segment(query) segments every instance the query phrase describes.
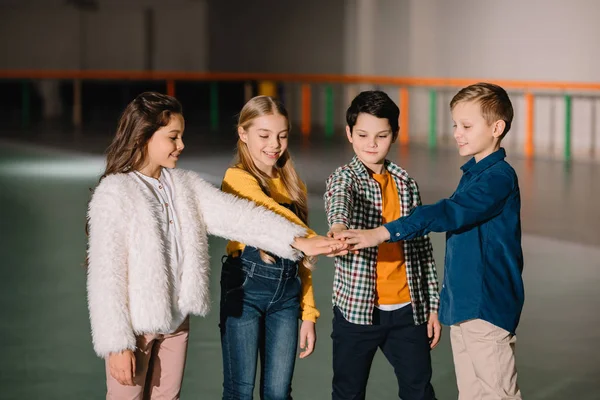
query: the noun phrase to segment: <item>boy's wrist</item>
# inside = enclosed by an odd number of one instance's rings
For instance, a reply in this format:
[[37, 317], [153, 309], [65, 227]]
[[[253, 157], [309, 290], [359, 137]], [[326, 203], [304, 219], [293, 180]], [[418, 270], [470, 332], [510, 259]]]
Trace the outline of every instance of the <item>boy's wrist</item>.
[[391, 235], [387, 228], [384, 226], [380, 226], [374, 230], [377, 236], [378, 240], [380, 244], [386, 242], [390, 240]]

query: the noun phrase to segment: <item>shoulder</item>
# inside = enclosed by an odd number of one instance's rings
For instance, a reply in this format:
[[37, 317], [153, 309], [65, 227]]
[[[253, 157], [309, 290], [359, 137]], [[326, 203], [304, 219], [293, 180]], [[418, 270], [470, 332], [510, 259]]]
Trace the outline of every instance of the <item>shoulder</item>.
[[190, 191], [197, 191], [202, 189], [211, 188], [216, 188], [213, 184], [207, 181], [194, 171], [183, 169], [176, 168], [169, 171], [171, 175], [173, 183], [177, 190], [181, 192]]
[[512, 182], [516, 184], [518, 180], [516, 172], [510, 164], [504, 160], [502, 160], [493, 165], [489, 168], [486, 171], [487, 179], [498, 181]]
[[398, 165], [388, 160], [387, 168], [391, 175], [400, 180], [406, 183], [406, 185], [414, 191], [418, 192], [419, 188], [417, 182], [414, 178], [410, 176], [406, 170]]
[[351, 167], [347, 164], [337, 168], [337, 169], [332, 172], [327, 181], [335, 182], [333, 181], [346, 181], [351, 182], [357, 178], [355, 173]]
[[386, 167], [389, 173], [394, 176], [400, 179], [408, 182], [410, 181], [414, 181], [414, 179], [410, 176], [406, 170], [393, 162], [388, 160], [386, 160]]
[[102, 215], [107, 212], [111, 214], [122, 212], [129, 205], [135, 202], [125, 200], [135, 197], [135, 186], [131, 186], [133, 182], [127, 173], [120, 173], [118, 174], [112, 174], [103, 178], [96, 188], [94, 189], [88, 205], [89, 216]]
[[93, 191], [92, 197], [90, 203], [91, 205], [107, 198], [120, 197], [132, 191], [131, 186], [132, 180], [128, 173], [119, 173], [117, 174], [112, 174], [104, 177]]
[[241, 181], [252, 180], [256, 181], [256, 178], [249, 172], [241, 168], [237, 167], [231, 167], [226, 170], [223, 180], [228, 182], [235, 181]]

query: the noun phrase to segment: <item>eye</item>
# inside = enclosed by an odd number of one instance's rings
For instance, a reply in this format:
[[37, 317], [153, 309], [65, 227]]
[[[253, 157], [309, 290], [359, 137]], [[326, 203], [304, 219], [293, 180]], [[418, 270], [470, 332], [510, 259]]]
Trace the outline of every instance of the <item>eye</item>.
[[268, 139], [268, 135], [259, 135], [260, 138], [264, 139]]
[[365, 134], [358, 134], [359, 137], [364, 138], [368, 136]]
[[289, 137], [286, 135], [280, 135], [279, 138], [283, 140], [287, 139]]
[[170, 137], [171, 140], [175, 140], [178, 138], [176, 137]]
[[471, 128], [471, 126], [469, 126], [465, 125], [464, 128], [467, 129]]
[[458, 127], [456, 126], [458, 125], [454, 124], [453, 123], [452, 128], [456, 129]]

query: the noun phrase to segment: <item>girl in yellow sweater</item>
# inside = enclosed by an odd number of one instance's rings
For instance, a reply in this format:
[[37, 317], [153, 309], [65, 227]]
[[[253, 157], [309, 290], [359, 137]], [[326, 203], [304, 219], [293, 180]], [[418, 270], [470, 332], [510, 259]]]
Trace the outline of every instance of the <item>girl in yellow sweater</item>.
[[[311, 272], [313, 261], [307, 257], [299, 262], [281, 258], [238, 242], [229, 242], [221, 276], [221, 301], [220, 324], [224, 370], [223, 399], [252, 399], [256, 372], [257, 354], [261, 356], [261, 399], [290, 399], [292, 377], [298, 340], [298, 316], [302, 319], [300, 334], [301, 359], [313, 353], [316, 337], [315, 324], [319, 314], [314, 301]], [[306, 188], [294, 168], [287, 148], [290, 125], [286, 109], [278, 100], [267, 96], [257, 96], [250, 100], [240, 112], [238, 124], [237, 164], [226, 171], [221, 190], [250, 200], [273, 211], [302, 226], [306, 226], [308, 209]], [[312, 231], [308, 230], [310, 235], [317, 235]]]

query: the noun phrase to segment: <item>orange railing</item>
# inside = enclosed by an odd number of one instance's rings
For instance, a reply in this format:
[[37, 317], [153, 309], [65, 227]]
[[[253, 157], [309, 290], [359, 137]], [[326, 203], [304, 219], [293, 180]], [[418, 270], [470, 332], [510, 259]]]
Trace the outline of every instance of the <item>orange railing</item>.
[[[486, 79], [458, 78], [390, 77], [382, 76], [343, 75], [323, 74], [277, 74], [255, 73], [205, 72], [148, 71], [125, 71], [67, 70], [63, 71], [51, 70], [0, 70], [0, 79], [21, 80], [53, 79], [74, 81], [74, 97], [73, 120], [76, 125], [81, 124], [81, 80], [136, 80], [165, 81], [167, 94], [176, 95], [176, 81], [235, 81], [246, 82], [253, 81], [277, 83], [292, 82], [302, 83], [301, 95], [302, 113], [301, 131], [307, 136], [311, 127], [311, 101], [312, 95], [311, 84], [365, 84], [398, 86], [401, 111], [401, 125], [400, 142], [407, 145], [410, 137], [408, 128], [409, 106], [410, 102], [408, 88], [420, 87], [430, 89], [432, 105], [436, 103], [435, 90], [442, 88], [459, 88]], [[534, 155], [534, 108], [535, 94], [546, 91], [553, 91], [565, 96], [566, 114], [570, 118], [571, 93], [576, 92], [589, 91], [600, 92], [600, 83], [531, 81], [518, 80], [495, 79], [491, 81], [509, 90], [523, 91], [525, 98], [525, 130], [524, 153], [530, 157]], [[571, 120], [565, 121], [565, 159], [570, 160]], [[436, 141], [431, 135], [436, 133], [435, 118], [432, 114], [430, 120], [430, 145]], [[252, 88], [245, 84], [245, 97], [252, 96]], [[211, 93], [211, 98], [219, 98], [215, 88]], [[214, 124], [216, 118], [212, 118]]]

